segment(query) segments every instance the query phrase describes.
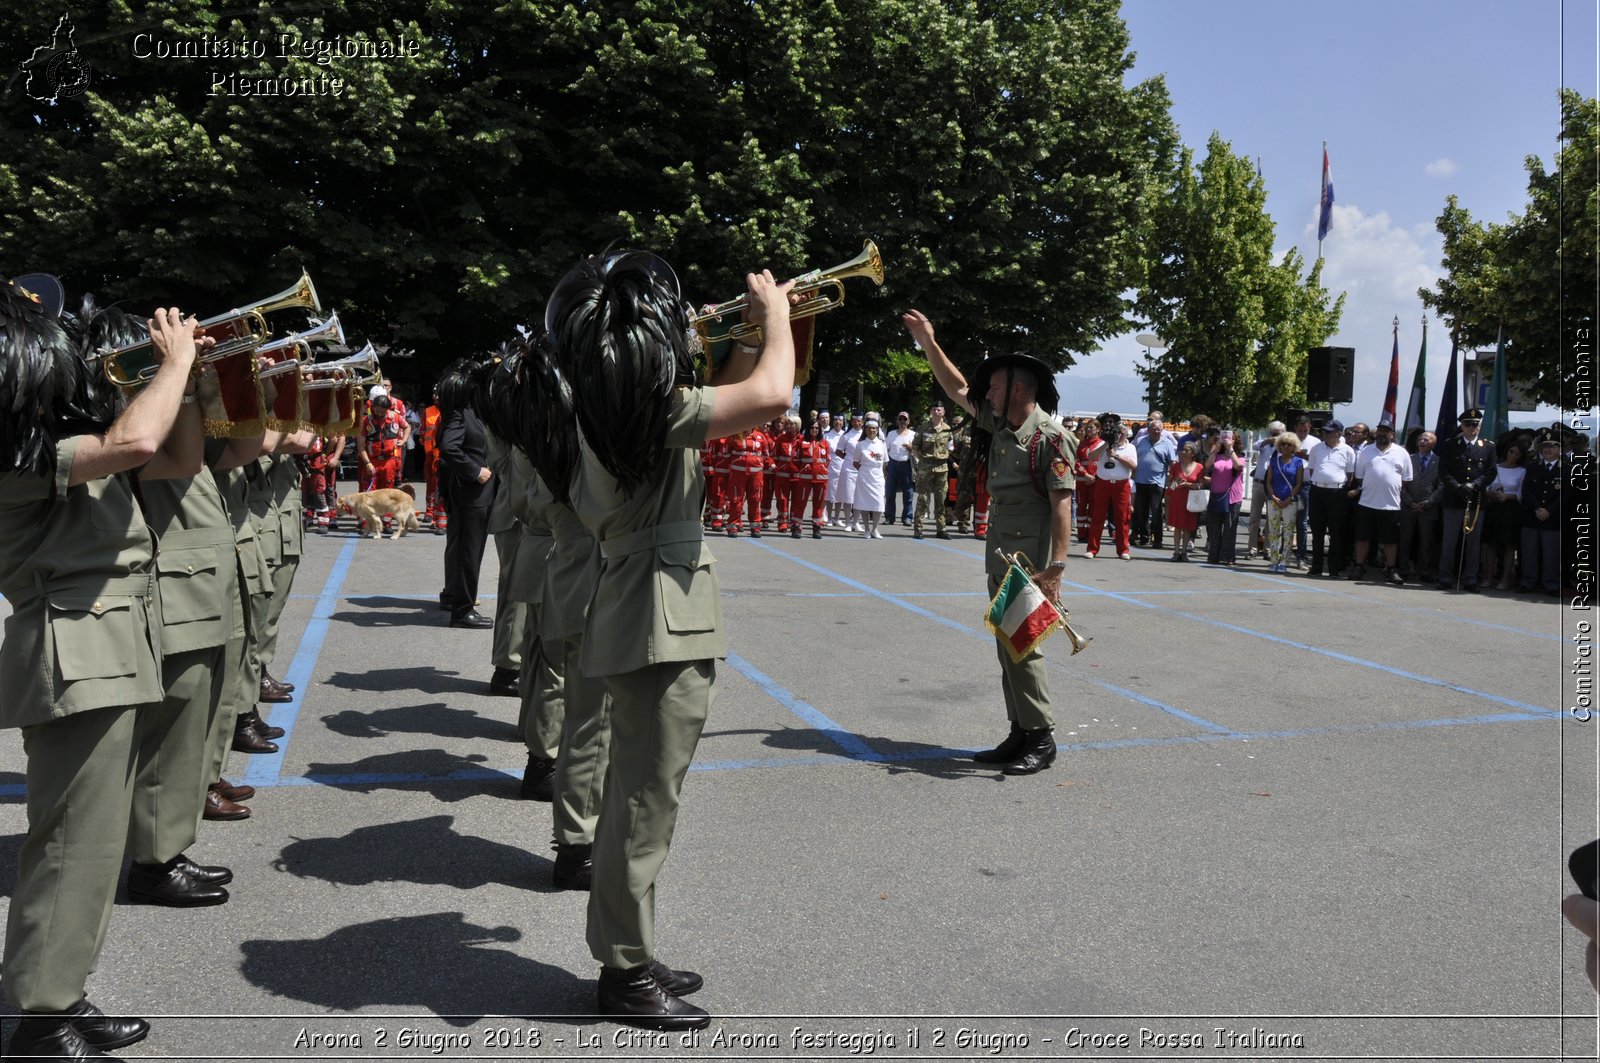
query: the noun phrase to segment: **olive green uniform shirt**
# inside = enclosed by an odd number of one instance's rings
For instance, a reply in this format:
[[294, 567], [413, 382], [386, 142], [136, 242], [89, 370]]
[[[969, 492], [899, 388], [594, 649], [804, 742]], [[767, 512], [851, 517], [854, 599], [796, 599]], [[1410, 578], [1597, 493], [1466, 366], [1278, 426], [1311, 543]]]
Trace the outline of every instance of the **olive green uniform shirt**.
[[1015, 431], [1005, 424], [984, 404], [974, 418], [976, 425], [992, 433], [987, 482], [991, 503], [985, 567], [993, 585], [1004, 577], [1007, 565], [995, 553], [996, 547], [1008, 554], [1021, 550], [1037, 571], [1050, 561], [1052, 507], [1047, 494], [1052, 490], [1075, 490], [1070, 458], [1076, 451], [1076, 438], [1038, 406]]
[[69, 473], [81, 435], [57, 442], [55, 476], [11, 472], [0, 475], [0, 591], [12, 606], [0, 650], [0, 727], [27, 727], [88, 710], [161, 702], [163, 694], [160, 660], [160, 602], [155, 581], [155, 540], [135, 500], [130, 477], [120, 474], [68, 487]]
[[705, 487], [700, 457], [711, 419], [715, 387], [678, 388], [671, 399], [665, 442], [668, 456], [659, 480], [642, 486], [629, 498], [584, 441], [572, 497], [574, 511], [600, 545], [601, 568], [586, 623], [582, 668], [590, 676], [617, 675], [655, 664], [726, 657], [727, 650], [713, 556], [704, 542], [701, 520]]
[[169, 654], [225, 645], [232, 638], [244, 638], [245, 631], [238, 586], [239, 579], [234, 530], [222, 494], [210, 469], [204, 467], [196, 477], [141, 482], [145, 516], [159, 543], [157, 565], [162, 601], [162, 647]]

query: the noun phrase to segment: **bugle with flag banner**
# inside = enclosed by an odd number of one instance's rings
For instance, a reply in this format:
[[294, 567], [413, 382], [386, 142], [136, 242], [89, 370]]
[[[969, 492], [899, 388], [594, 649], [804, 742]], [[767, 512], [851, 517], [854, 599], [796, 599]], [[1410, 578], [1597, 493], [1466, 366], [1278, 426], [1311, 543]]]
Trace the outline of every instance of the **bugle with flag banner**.
[[[842, 306], [845, 300], [843, 280], [854, 277], [868, 278], [881, 287], [885, 275], [881, 256], [874, 242], [866, 239], [861, 253], [852, 259], [825, 270], [814, 270], [794, 278], [790, 294], [803, 297], [789, 308], [796, 355], [795, 384], [803, 384], [809, 379], [814, 325], [811, 318]], [[742, 315], [747, 303], [747, 295], [727, 302], [704, 307], [689, 319], [705, 355], [708, 376], [714, 376], [731, 354], [735, 343], [758, 347], [762, 336], [761, 326], [743, 321]]]
[[256, 350], [260, 379], [273, 381], [275, 388], [274, 398], [266, 410], [266, 426], [274, 431], [295, 432], [308, 421], [304, 395], [305, 370], [314, 360], [312, 343], [344, 343], [344, 334], [336, 311], [327, 320], [309, 329], [263, 345]]
[[308, 366], [303, 369], [301, 387], [305, 402], [305, 423], [318, 434], [325, 436], [344, 434], [354, 429], [365, 389], [382, 379], [376, 350], [370, 342], [361, 350], [344, 358]]
[[[308, 273], [303, 270], [300, 279], [288, 288], [246, 308], [234, 310], [197, 322], [197, 337], [208, 337], [216, 341], [216, 345], [199, 356], [199, 363], [214, 363], [229, 359], [241, 351], [254, 349], [267, 341], [272, 333], [265, 319], [267, 314], [289, 309], [303, 308], [321, 314], [321, 305]], [[130, 396], [153, 379], [158, 367], [151, 341], [147, 339], [138, 343], [97, 352], [91, 359], [99, 361], [108, 381]]]
[[1020, 552], [1009, 554], [997, 549], [1008, 570], [985, 615], [985, 625], [995, 634], [1014, 662], [1020, 661], [1034, 651], [1052, 633], [1059, 628], [1069, 636], [1075, 654], [1084, 649], [1091, 640], [1077, 632], [1070, 624], [1068, 612], [1057, 603], [1051, 602], [1033, 579], [1034, 572], [1025, 554]]

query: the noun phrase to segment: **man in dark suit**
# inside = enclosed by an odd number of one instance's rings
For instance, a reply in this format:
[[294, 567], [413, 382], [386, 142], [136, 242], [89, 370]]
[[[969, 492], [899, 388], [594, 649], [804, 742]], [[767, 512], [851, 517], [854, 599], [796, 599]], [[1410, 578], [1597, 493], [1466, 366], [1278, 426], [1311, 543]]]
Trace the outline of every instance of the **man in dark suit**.
[[437, 391], [441, 413], [440, 444], [440, 489], [448, 519], [445, 552], [445, 582], [440, 602], [451, 614], [450, 627], [491, 629], [494, 622], [478, 613], [476, 607], [480, 566], [487, 538], [489, 518], [498, 482], [488, 464], [486, 432], [472, 405], [475, 391], [472, 360], [462, 359], [451, 365], [439, 382]]
[[1562, 459], [1562, 441], [1556, 434], [1547, 431], [1541, 435], [1538, 448], [1539, 460], [1527, 469], [1522, 495], [1521, 568], [1518, 590], [1526, 594], [1535, 590], [1535, 583], [1547, 594], [1559, 595], [1561, 586], [1561, 535], [1562, 493], [1568, 470]]
[[[1440, 559], [1439, 583], [1440, 589], [1454, 589], [1458, 571], [1461, 591], [1478, 592], [1479, 555], [1483, 529], [1483, 502], [1485, 490], [1496, 474], [1496, 451], [1494, 445], [1479, 436], [1483, 415], [1480, 409], [1472, 408], [1458, 416], [1459, 434], [1439, 448], [1441, 503], [1443, 542]], [[1456, 551], [1460, 547], [1459, 569]]]
[[1401, 509], [1401, 536], [1399, 550], [1399, 570], [1408, 578], [1414, 578], [1429, 583], [1434, 582], [1438, 568], [1438, 552], [1440, 532], [1439, 507], [1439, 460], [1434, 451], [1437, 440], [1433, 432], [1423, 431], [1417, 435], [1411, 457], [1412, 479], [1402, 484]]

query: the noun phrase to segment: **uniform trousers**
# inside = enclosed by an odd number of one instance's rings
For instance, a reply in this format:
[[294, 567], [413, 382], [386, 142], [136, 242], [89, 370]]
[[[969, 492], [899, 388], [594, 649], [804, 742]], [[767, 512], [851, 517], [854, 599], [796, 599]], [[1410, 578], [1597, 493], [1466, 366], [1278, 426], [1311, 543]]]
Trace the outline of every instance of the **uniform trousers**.
[[137, 863], [163, 863], [183, 853], [195, 842], [209, 784], [218, 778], [210, 773], [209, 728], [223, 693], [225, 645], [165, 654], [162, 663], [164, 701], [145, 710], [148, 716], [142, 727], [127, 847], [130, 858]]
[[523, 658], [522, 650], [528, 635], [529, 603], [512, 600], [510, 587], [515, 559], [524, 534], [520, 525], [509, 530], [493, 533], [499, 567], [497, 582], [497, 604], [492, 635], [492, 663], [495, 668], [520, 670]]
[[518, 732], [531, 755], [553, 762], [558, 757], [565, 710], [565, 691], [566, 681], [564, 658], [547, 655], [540, 635], [543, 605], [531, 605], [522, 650], [523, 665], [519, 679], [520, 706]]
[[593, 956], [605, 967], [632, 968], [654, 959], [654, 897], [656, 877], [668, 854], [677, 819], [681, 787], [716, 695], [715, 661], [708, 659], [662, 663], [603, 678], [610, 697], [611, 748], [592, 856], [593, 868], [586, 936]]
[[563, 697], [565, 712], [561, 723], [554, 781], [553, 824], [556, 842], [565, 845], [593, 844], [610, 757], [610, 702], [604, 679], [585, 676], [581, 668], [582, 634], [573, 634], [551, 649], [561, 654], [565, 683]]
[[916, 476], [914, 528], [918, 531], [922, 530], [925, 521], [931, 517], [935, 522], [937, 531], [944, 531], [946, 524], [945, 501], [948, 479], [948, 465], [919, 465]]
[[298, 555], [285, 554], [281, 562], [274, 566], [270, 566], [271, 592], [266, 598], [259, 639], [255, 647], [258, 675], [268, 670], [275, 659], [280, 620], [290, 594], [300, 559]]
[[250, 683], [249, 638], [245, 636], [228, 641], [222, 656], [222, 677], [219, 683], [219, 699], [214, 709], [208, 716], [208, 730], [206, 744], [206, 780], [208, 785], [220, 779], [231, 747], [237, 717], [253, 706], [259, 690], [259, 679]]
[[749, 520], [754, 528], [759, 528], [761, 521], [760, 501], [765, 479], [763, 473], [755, 473], [734, 469], [727, 478], [726, 495], [726, 524], [736, 531], [742, 529], [742, 521], [747, 511]]
[[[1013, 661], [1007, 648], [996, 638], [996, 649], [1001, 669], [1002, 688], [1008, 720], [1016, 726], [1025, 730], [1035, 730], [1053, 727], [1053, 716], [1050, 706], [1044, 656], [1039, 650], [1032, 651], [1020, 661]], [[988, 579], [991, 598], [998, 590], [1002, 579], [992, 576]], [[999, 541], [1010, 542], [1009, 537], [997, 535]]]
[[1446, 504], [1442, 509], [1441, 516], [1443, 539], [1439, 561], [1439, 583], [1448, 586], [1456, 582], [1458, 567], [1458, 548], [1460, 582], [1463, 587], [1474, 587], [1478, 585], [1480, 550], [1484, 524], [1482, 507], [1477, 507], [1478, 517], [1471, 532], [1463, 535], [1465, 507]]
[[397, 454], [393, 456], [381, 459], [372, 459], [373, 471], [365, 476], [361, 482], [361, 491], [368, 491], [397, 487], [402, 481], [402, 458]]
[[103, 946], [127, 844], [138, 756], [153, 706], [119, 706], [81, 712], [21, 729], [26, 757], [26, 799], [29, 829], [18, 856], [18, 874], [8, 915], [3, 965], [6, 994], [14, 1005], [22, 1011], [60, 1012], [78, 1003]]
[[789, 522], [792, 479], [792, 474], [784, 470], [767, 474], [767, 489], [775, 501], [777, 524], [779, 530], [785, 530]]
[[808, 502], [810, 506], [813, 528], [820, 528], [823, 520], [823, 501], [826, 485], [826, 480], [813, 480], [808, 477], [794, 476], [791, 481], [790, 492], [790, 512], [793, 523], [797, 525], [804, 521]]
[[1545, 528], [1523, 526], [1520, 531], [1521, 541], [1519, 557], [1521, 566], [1518, 589], [1524, 592], [1531, 592], [1536, 588], [1557, 595], [1561, 588], [1561, 570], [1560, 533], [1556, 525]]
[[438, 522], [443, 516], [444, 508], [439, 493], [439, 453], [431, 450], [425, 460], [425, 512], [431, 521]]
[[1118, 554], [1129, 552], [1130, 547], [1131, 491], [1131, 481], [1127, 479], [1109, 480], [1096, 477], [1090, 493], [1090, 525], [1087, 549], [1091, 555], [1098, 552], [1105, 523], [1109, 515], [1112, 524], [1115, 547]]

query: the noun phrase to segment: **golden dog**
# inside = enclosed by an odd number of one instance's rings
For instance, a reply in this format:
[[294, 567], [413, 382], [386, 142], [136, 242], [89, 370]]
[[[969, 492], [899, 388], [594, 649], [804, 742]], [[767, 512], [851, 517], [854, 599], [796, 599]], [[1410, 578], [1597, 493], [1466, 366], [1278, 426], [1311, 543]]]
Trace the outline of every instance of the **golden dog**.
[[420, 524], [414, 512], [415, 489], [409, 483], [399, 489], [389, 488], [340, 496], [337, 502], [337, 513], [355, 515], [361, 522], [362, 530], [370, 531], [372, 539], [382, 535], [382, 518], [386, 516], [395, 519], [395, 529], [391, 539], [396, 541], [408, 530], [420, 530]]

